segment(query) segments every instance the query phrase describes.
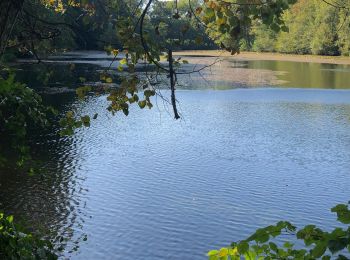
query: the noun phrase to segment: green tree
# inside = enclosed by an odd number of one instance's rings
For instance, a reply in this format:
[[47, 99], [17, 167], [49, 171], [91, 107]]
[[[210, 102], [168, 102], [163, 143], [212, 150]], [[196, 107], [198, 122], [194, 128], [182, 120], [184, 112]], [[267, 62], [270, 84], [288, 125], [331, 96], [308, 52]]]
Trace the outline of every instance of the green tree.
[[259, 52], [273, 52], [276, 50], [276, 46], [277, 33], [264, 24], [257, 23], [253, 26], [252, 33], [254, 36], [254, 41], [253, 45], [252, 50]]
[[339, 11], [333, 7], [324, 3], [323, 4], [319, 4], [317, 10], [316, 14], [315, 23], [316, 24], [314, 33], [313, 38], [311, 42], [311, 50], [313, 54], [324, 55], [338, 55], [340, 54], [337, 42], [338, 37], [337, 33], [337, 27], [339, 23]]
[[275, 51], [283, 53], [308, 54], [329, 55], [348, 55], [349, 43], [349, 11], [348, 7], [350, 3], [348, 0], [340, 1], [337, 5], [319, 0], [300, 0], [295, 4], [283, 13], [282, 18], [287, 30], [283, 30], [276, 34], [263, 25], [255, 26], [252, 32], [254, 39], [254, 48], [258, 51]]
[[[199, 24], [192, 12], [193, 10], [197, 9], [200, 5], [199, 1], [191, 1], [189, 4], [188, 0], [179, 0], [176, 4], [173, 2], [155, 1], [152, 9], [150, 13], [150, 21], [153, 27], [154, 37], [162, 36], [162, 40], [172, 44], [172, 49], [177, 50], [192, 49], [206, 49], [215, 48], [216, 46], [212, 40], [208, 36], [205, 31], [205, 28]], [[172, 17], [174, 19], [168, 19]]]
[[350, 23], [349, 14], [348, 10], [342, 8], [342, 9], [339, 10], [339, 22], [337, 27], [338, 33], [338, 35], [337, 44], [342, 55], [349, 56], [350, 56]]
[[277, 39], [276, 46], [276, 50], [283, 53], [310, 54], [311, 50], [310, 42], [312, 41], [314, 32], [315, 24], [316, 7], [314, 2], [318, 0], [300, 0], [287, 11], [285, 13], [283, 16], [283, 20], [288, 28], [288, 32], [281, 32]]

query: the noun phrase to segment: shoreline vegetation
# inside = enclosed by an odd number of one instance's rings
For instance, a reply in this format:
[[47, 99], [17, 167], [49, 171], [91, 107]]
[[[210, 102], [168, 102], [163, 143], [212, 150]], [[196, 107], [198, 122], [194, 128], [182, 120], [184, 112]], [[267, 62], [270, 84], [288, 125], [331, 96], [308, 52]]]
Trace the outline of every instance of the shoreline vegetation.
[[289, 54], [276, 53], [266, 52], [241, 52], [240, 54], [232, 55], [229, 52], [220, 50], [193, 50], [189, 51], [178, 51], [173, 54], [177, 56], [190, 57], [221, 57], [225, 58], [230, 57], [235, 60], [260, 60], [283, 61], [299, 62], [316, 63], [334, 64], [341, 65], [350, 65], [350, 57], [344, 56], [331, 56], [311, 55]]

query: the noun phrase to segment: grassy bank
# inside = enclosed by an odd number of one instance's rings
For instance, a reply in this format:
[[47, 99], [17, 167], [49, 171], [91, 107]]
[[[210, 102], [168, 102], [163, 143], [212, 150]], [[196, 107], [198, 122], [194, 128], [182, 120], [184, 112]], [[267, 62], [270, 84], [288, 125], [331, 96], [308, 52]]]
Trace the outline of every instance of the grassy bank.
[[337, 64], [350, 65], [350, 57], [338, 56], [329, 56], [307, 55], [284, 54], [276, 53], [265, 53], [247, 52], [243, 52], [237, 55], [232, 56], [229, 52], [218, 50], [196, 50], [192, 51], [182, 51], [176, 52], [176, 55], [183, 56], [195, 56], [200, 57], [207, 56], [214, 57], [218, 56], [223, 57], [231, 57], [238, 60], [269, 60], [282, 61], [305, 62], [318, 63]]

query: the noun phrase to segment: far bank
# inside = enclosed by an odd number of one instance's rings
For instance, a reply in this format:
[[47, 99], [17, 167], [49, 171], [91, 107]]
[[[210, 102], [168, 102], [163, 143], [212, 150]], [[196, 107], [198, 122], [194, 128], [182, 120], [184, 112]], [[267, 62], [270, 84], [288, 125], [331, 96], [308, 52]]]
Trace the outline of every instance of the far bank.
[[276, 53], [270, 53], [246, 52], [242, 52], [237, 55], [231, 55], [229, 52], [220, 50], [195, 50], [191, 51], [179, 51], [175, 53], [175, 55], [182, 56], [192, 56], [199, 57], [203, 56], [218, 57], [231, 57], [238, 60], [264, 60], [287, 61], [299, 62], [322, 63], [331, 64], [350, 65], [350, 57], [342, 56], [331, 56], [309, 55], [286, 54]]

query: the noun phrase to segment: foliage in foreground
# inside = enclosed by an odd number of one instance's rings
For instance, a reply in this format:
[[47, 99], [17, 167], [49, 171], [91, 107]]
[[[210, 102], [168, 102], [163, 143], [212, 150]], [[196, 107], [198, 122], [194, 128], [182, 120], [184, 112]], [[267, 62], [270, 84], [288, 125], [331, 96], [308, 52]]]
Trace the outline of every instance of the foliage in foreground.
[[0, 259], [57, 259], [57, 256], [53, 252], [53, 247], [51, 243], [47, 241], [39, 239], [32, 235], [22, 232], [20, 228], [14, 224], [13, 220], [13, 216], [9, 216], [5, 217], [4, 214], [0, 213]]
[[[298, 230], [295, 226], [288, 222], [281, 221], [274, 225], [263, 228], [257, 229], [255, 233], [246, 239], [239, 242], [235, 242], [229, 247], [218, 250], [211, 250], [208, 254], [209, 260], [224, 260], [229, 259], [233, 260], [246, 259], [321, 259], [325, 260], [330, 259], [340, 259], [338, 260], [348, 259], [350, 250], [350, 215], [349, 204], [339, 204], [330, 210], [337, 214], [337, 220], [341, 223], [343, 227], [337, 227], [329, 232], [323, 230], [313, 225], [308, 225], [303, 228]], [[290, 240], [282, 244], [275, 240], [284, 235], [289, 235], [288, 237], [294, 238], [294, 240]], [[296, 240], [302, 240], [306, 247], [298, 250], [293, 241]]]
[[30, 151], [27, 140], [28, 131], [40, 127], [46, 127], [49, 123], [49, 114], [56, 112], [43, 104], [41, 96], [25, 85], [15, 81], [15, 77], [14, 73], [5, 73], [7, 76], [0, 75], [0, 136], [1, 140], [0, 147], [0, 166], [3, 166], [8, 163], [9, 158], [13, 161], [15, 161], [17, 167], [23, 167], [31, 160]]
[[283, 12], [288, 9], [290, 5], [295, 3], [297, 0], [283, 0], [267, 1], [263, 4], [258, 4], [254, 1], [240, 1], [236, 4], [230, 4], [229, 2], [217, 0], [205, 0], [203, 6], [196, 9], [196, 12], [206, 26], [208, 35], [222, 48], [225, 49], [233, 54], [239, 53], [242, 41], [248, 38], [248, 35], [253, 23], [258, 21], [269, 29], [276, 32], [289, 30], [284, 24], [282, 17]]

